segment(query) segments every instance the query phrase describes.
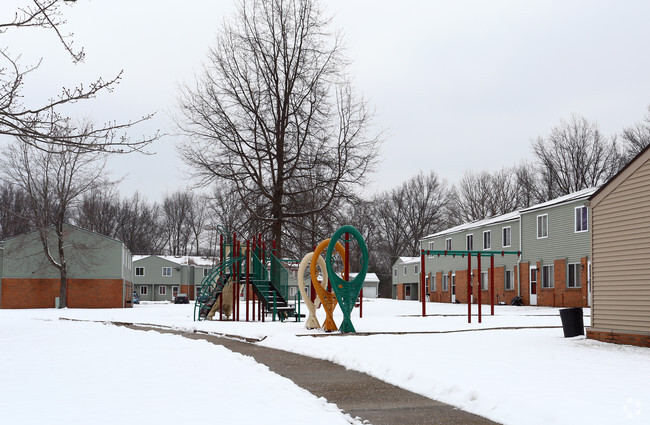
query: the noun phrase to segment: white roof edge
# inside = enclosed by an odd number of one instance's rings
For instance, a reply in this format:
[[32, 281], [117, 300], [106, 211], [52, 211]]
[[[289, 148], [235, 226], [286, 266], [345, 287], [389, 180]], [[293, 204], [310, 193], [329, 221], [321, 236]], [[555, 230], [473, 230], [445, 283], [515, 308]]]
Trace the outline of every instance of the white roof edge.
[[582, 198], [587, 198], [598, 190], [599, 186], [596, 186], [571, 193], [533, 206], [522, 209], [518, 212], [522, 213], [557, 205], [581, 199]]

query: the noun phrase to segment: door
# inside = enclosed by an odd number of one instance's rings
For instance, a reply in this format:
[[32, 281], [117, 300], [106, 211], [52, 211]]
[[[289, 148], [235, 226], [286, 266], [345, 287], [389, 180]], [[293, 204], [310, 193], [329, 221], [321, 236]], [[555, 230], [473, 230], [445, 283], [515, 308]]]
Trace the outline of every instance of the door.
[[456, 300], [455, 287], [456, 289], [455, 280], [456, 275], [454, 274], [452, 274], [451, 281], [451, 302], [454, 303], [455, 303]]
[[591, 306], [591, 300], [593, 288], [592, 290], [591, 286], [591, 261], [588, 261], [587, 264], [587, 304], [590, 308]]
[[537, 305], [537, 287], [538, 275], [538, 271], [536, 267], [534, 267], [530, 269], [530, 305]]
[[405, 283], [405, 300], [411, 300], [411, 285], [407, 283], [406, 285]]

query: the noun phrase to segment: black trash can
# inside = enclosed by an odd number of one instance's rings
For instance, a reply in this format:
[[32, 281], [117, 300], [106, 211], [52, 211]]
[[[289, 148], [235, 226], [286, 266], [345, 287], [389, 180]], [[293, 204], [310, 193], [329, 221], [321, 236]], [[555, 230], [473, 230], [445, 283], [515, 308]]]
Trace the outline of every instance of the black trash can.
[[564, 337], [573, 337], [581, 335], [584, 335], [583, 312], [583, 308], [568, 308], [560, 310], [560, 315], [562, 323], [564, 333]]

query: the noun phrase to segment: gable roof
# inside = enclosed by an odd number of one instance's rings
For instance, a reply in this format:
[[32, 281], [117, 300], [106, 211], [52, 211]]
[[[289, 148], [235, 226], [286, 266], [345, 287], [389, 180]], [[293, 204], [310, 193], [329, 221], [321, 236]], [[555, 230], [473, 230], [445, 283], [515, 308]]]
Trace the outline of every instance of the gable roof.
[[519, 211], [521, 213], [533, 211], [574, 201], [581, 199], [588, 199], [592, 194], [598, 190], [598, 187], [591, 187], [574, 192], [533, 206], [523, 209]]
[[435, 237], [471, 230], [489, 225], [515, 220], [519, 218], [519, 212], [515, 211], [501, 215], [484, 219], [462, 224], [436, 233], [425, 236], [422, 240], [429, 239]]
[[218, 261], [214, 258], [210, 257], [192, 256], [177, 256], [155, 255], [134, 255], [133, 260], [134, 262], [142, 260], [146, 258], [152, 257], [156, 257], [166, 261], [172, 262], [179, 265], [193, 265], [205, 267], [214, 267]]

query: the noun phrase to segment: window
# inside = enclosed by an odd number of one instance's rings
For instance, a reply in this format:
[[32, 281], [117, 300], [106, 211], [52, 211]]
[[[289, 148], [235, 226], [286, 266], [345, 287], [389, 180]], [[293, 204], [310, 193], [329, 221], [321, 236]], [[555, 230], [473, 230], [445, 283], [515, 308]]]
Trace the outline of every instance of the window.
[[162, 270], [162, 276], [167, 277], [171, 276], [172, 274], [172, 268], [170, 267], [163, 267]]
[[407, 274], [407, 266], [404, 266], [403, 273], [404, 276], [408, 275]]
[[431, 277], [431, 291], [434, 292], [437, 290], [436, 283], [436, 277], [437, 276], [433, 275]]
[[164, 286], [159, 286], [159, 295], [166, 295], [166, 287]]
[[203, 277], [205, 277], [209, 275], [210, 269], [206, 269], [208, 268], [204, 269], [203, 270]]
[[507, 227], [503, 227], [502, 230], [502, 246], [505, 247], [510, 247], [511, 245], [511, 227], [509, 226]]
[[471, 251], [474, 249], [473, 244], [473, 234], [469, 234], [467, 235], [466, 236], [466, 250]]
[[487, 250], [491, 249], [491, 231], [488, 230], [483, 232], [483, 250]]
[[[433, 241], [428, 243], [429, 251], [435, 250], [434, 249], [434, 243]], [[433, 253], [429, 253], [429, 258], [433, 258], [434, 256], [434, 254]]]
[[481, 271], [481, 290], [485, 291], [488, 290], [488, 273], [487, 271], [483, 271], [482, 273]]
[[136, 267], [135, 270], [135, 275], [138, 276], [145, 276], [145, 268], [143, 267]]
[[394, 270], [394, 274], [393, 272], [394, 277], [397, 277], [397, 274], [398, 272], [396, 267]]
[[295, 297], [297, 292], [298, 292], [298, 287], [294, 286], [290, 286], [289, 289], [289, 296], [291, 297]]
[[415, 265], [414, 268], [414, 272], [415, 274], [419, 274], [418, 265]]
[[146, 286], [141, 286], [140, 289], [140, 295], [147, 295], [147, 293], [148, 291]]
[[586, 206], [580, 207], [575, 207], [575, 232], [584, 232], [588, 230], [588, 210]]
[[580, 288], [581, 286], [580, 277], [580, 273], [581, 265], [578, 263], [572, 263], [568, 265], [568, 271], [567, 288]]
[[452, 239], [450, 238], [446, 238], [445, 243], [445, 250], [449, 251], [452, 250]]
[[505, 271], [504, 282], [504, 287], [505, 291], [514, 290], [514, 271], [512, 270], [507, 270]]
[[548, 236], [548, 214], [543, 214], [545, 215], [541, 215], [537, 216], [537, 239], [549, 237]]
[[173, 286], [172, 288], [172, 292], [173, 294], [177, 294], [178, 292], [178, 286]]
[[554, 266], [550, 265], [546, 265], [542, 267], [542, 288], [553, 288], [554, 286]]
[[443, 274], [442, 277], [442, 291], [448, 291], [448, 281], [449, 277], [447, 274]]

